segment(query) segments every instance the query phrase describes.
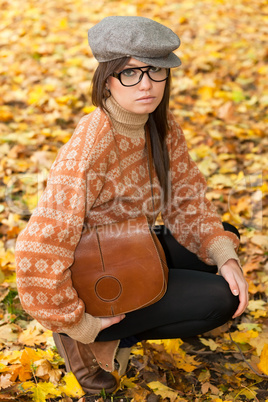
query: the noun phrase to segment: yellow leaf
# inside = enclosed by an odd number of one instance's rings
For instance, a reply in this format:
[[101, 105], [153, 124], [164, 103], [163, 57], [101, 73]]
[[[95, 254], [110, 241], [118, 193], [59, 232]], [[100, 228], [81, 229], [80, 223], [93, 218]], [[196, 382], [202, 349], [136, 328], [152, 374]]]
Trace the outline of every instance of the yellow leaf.
[[162, 342], [164, 346], [167, 353], [172, 354], [183, 354], [183, 356], [185, 352], [181, 349], [180, 348], [180, 347], [183, 343], [184, 342], [180, 339], [165, 339], [167, 340], [162, 340]]
[[[12, 365], [7, 366], [5, 370], [1, 370], [1, 371], [10, 373], [11, 375], [10, 380], [15, 382], [20, 373], [22, 366], [19, 364], [14, 364]], [[30, 373], [27, 379], [30, 379]]]
[[[14, 255], [14, 251], [8, 250], [7, 249], [4, 256], [0, 255], [0, 260], [1, 266], [4, 270], [4, 268], [9, 266], [9, 265], [14, 263], [15, 259]], [[4, 221], [3, 219], [2, 223]]]
[[0, 372], [2, 372], [6, 371], [6, 364], [0, 363]]
[[173, 356], [176, 366], [177, 367], [189, 373], [195, 370], [201, 363], [196, 361], [194, 356], [190, 356], [186, 354], [184, 357], [178, 357], [177, 359], [176, 355], [173, 355]]
[[260, 310], [266, 310], [266, 302], [263, 300], [250, 300], [248, 305], [247, 309], [251, 311]]
[[255, 235], [251, 238], [251, 242], [266, 250], [268, 249], [268, 236], [266, 235]]
[[206, 382], [210, 379], [211, 375], [209, 370], [204, 370], [199, 374], [198, 379], [198, 381], [202, 383], [205, 382]]
[[[218, 398], [214, 399], [216, 400], [213, 399], [213, 402], [223, 402], [223, 401], [222, 399]], [[227, 402], [233, 402], [231, 400], [227, 400], [225, 399], [224, 401]]]
[[258, 284], [257, 286], [251, 281], [249, 281], [248, 286], [249, 284], [248, 288], [248, 292], [253, 295], [259, 292], [265, 292], [266, 288], [267, 287], [263, 284]]
[[[126, 396], [128, 397], [127, 400], [135, 402], [142, 402], [146, 401], [148, 396], [151, 392], [148, 390], [143, 389], [145, 388], [139, 387], [136, 383], [135, 388], [127, 389], [127, 394]], [[121, 397], [119, 400], [120, 401]], [[129, 398], [131, 399], [128, 399]]]
[[23, 331], [20, 335], [18, 341], [23, 344], [29, 346], [40, 345], [41, 343], [45, 343], [47, 339], [50, 335], [50, 333], [48, 330], [45, 335], [45, 333], [40, 333], [40, 330], [38, 329], [29, 327], [29, 328]]
[[37, 402], [39, 402], [38, 397], [40, 394], [40, 402], [43, 402], [43, 398], [42, 400], [43, 394], [45, 398], [44, 401], [46, 401], [47, 397], [50, 396], [60, 396], [61, 394], [59, 390], [57, 390], [53, 384], [49, 382], [48, 383], [44, 382], [44, 383], [41, 382], [37, 384], [35, 389], [34, 396], [37, 399], [33, 399]]
[[95, 106], [86, 106], [81, 110], [85, 113], [88, 114], [94, 111], [96, 108]]
[[156, 395], [160, 395], [163, 398], [169, 398], [170, 400], [170, 402], [174, 402], [176, 399], [178, 394], [179, 393], [174, 390], [162, 384], [162, 383], [158, 381], [154, 381], [147, 384], [148, 387], [151, 388]]
[[45, 98], [46, 94], [44, 88], [40, 85], [36, 85], [29, 93], [28, 102], [30, 105], [35, 104], [39, 104]]
[[16, 342], [18, 338], [19, 334], [18, 333], [19, 328], [17, 325], [13, 324], [7, 324], [0, 327], [0, 340], [2, 343], [9, 342]]
[[16, 375], [18, 376], [20, 381], [23, 382], [28, 380], [32, 378], [32, 371], [29, 365], [29, 367], [20, 366], [14, 371], [16, 371]]
[[131, 350], [131, 354], [136, 355], [138, 355], [143, 356], [144, 354], [144, 350], [141, 344], [139, 343], [137, 343]]
[[69, 58], [66, 62], [68, 65], [77, 67], [81, 67], [83, 62], [83, 60], [82, 59], [77, 57], [72, 57], [74, 58]]
[[5, 280], [5, 276], [1, 269], [0, 270], [0, 284], [2, 284]]
[[219, 52], [215, 51], [213, 51], [210, 53], [210, 57], [211, 56], [215, 58], [222, 58], [223, 56], [223, 54]]
[[182, 24], [188, 21], [187, 18], [186, 18], [182, 16], [180, 18], [179, 16], [179, 21], [177, 21], [181, 24]]
[[76, 378], [72, 372], [68, 372], [64, 377], [63, 380], [65, 383], [66, 384], [59, 387], [60, 391], [65, 393], [68, 396], [77, 398], [81, 398], [84, 394], [84, 392], [81, 387]]
[[59, 27], [62, 29], [64, 29], [68, 27], [68, 22], [67, 18], [62, 18], [59, 23]]
[[34, 364], [36, 368], [35, 373], [35, 374], [37, 377], [41, 377], [47, 374], [48, 374], [52, 367], [48, 360], [44, 359], [40, 359], [40, 360], [35, 362]]
[[268, 73], [268, 66], [262, 65], [264, 66], [262, 66], [258, 69], [258, 73], [263, 75], [267, 75]]
[[259, 335], [257, 331], [256, 331], [251, 330], [246, 332], [236, 331], [232, 333], [232, 337], [235, 342], [244, 344], [245, 343], [250, 343], [251, 339], [253, 338], [257, 338]]
[[20, 381], [25, 381], [31, 378], [32, 376], [32, 366], [34, 362], [40, 360], [41, 357], [39, 353], [34, 350], [29, 348], [25, 348], [22, 353], [20, 360], [21, 364], [21, 366], [17, 371]]
[[120, 387], [132, 388], [136, 388], [137, 384], [133, 381], [137, 380], [136, 377], [127, 378], [127, 376], [123, 376], [121, 380], [120, 381]]
[[247, 331], [250, 330], [256, 330], [258, 332], [262, 332], [262, 329], [260, 324], [252, 323], [241, 323], [243, 324], [238, 324], [237, 327], [240, 331], [247, 330]]
[[13, 119], [13, 115], [9, 109], [5, 106], [1, 106], [0, 109], [0, 121], [6, 122]]
[[243, 390], [239, 392], [239, 396], [242, 395], [246, 397], [246, 400], [250, 401], [251, 400], [256, 400], [256, 398], [257, 392], [254, 392], [258, 390], [257, 387], [251, 386], [253, 387], [246, 387], [242, 389]]
[[268, 331], [267, 327], [266, 327], [263, 332], [259, 334], [260, 335], [256, 338], [254, 338], [249, 341], [250, 345], [256, 348], [256, 352], [258, 356], [260, 356], [265, 344], [267, 344], [268, 335]]
[[34, 362], [39, 360], [42, 358], [42, 354], [40, 352], [33, 349], [29, 348], [26, 347], [23, 351], [22, 355], [20, 360], [22, 364], [26, 366], [26, 365], [29, 366], [34, 363]]
[[199, 94], [202, 100], [210, 100], [213, 96], [215, 89], [211, 87], [206, 86], [204, 87], [203, 87], [198, 90], [198, 94]]
[[263, 348], [262, 353], [261, 351], [260, 362], [258, 363], [258, 367], [264, 374], [268, 375], [268, 344], [266, 343]]
[[36, 350], [29, 348], [26, 347], [22, 352], [20, 360], [21, 366], [18, 370], [18, 373], [20, 381], [25, 381], [32, 377], [33, 366], [36, 361], [38, 361], [43, 358], [44, 359], [52, 360], [54, 355], [53, 351], [52, 350], [48, 350], [44, 351], [40, 349]]
[[209, 340], [202, 338], [200, 338], [200, 340], [204, 345], [209, 347], [211, 349], [209, 350], [215, 351], [219, 346], [216, 342], [211, 339], [207, 339]]
[[267, 312], [262, 310], [258, 310], [251, 313], [251, 315], [256, 319], [260, 318], [261, 317], [265, 317], [267, 316]]
[[210, 129], [208, 130], [207, 130], [209, 134], [213, 139], [218, 140], [222, 140], [223, 138], [223, 134], [219, 132], [219, 130], [214, 129]]
[[208, 179], [208, 185], [212, 187], [212, 188], [216, 188], [233, 187], [234, 185], [234, 180], [232, 177], [232, 176], [224, 174], [216, 174], [214, 175]]
[[172, 360], [173, 359], [176, 366], [177, 367], [187, 372], [191, 372], [195, 370], [201, 363], [195, 361], [195, 357], [187, 355], [185, 351], [180, 348], [180, 347], [183, 343], [184, 342], [180, 339], [169, 339], [165, 340], [158, 340], [146, 341], [149, 343], [157, 345], [163, 345], [167, 353], [172, 356]]
[[33, 400], [36, 402], [46, 402], [47, 398], [47, 397], [56, 396], [60, 396], [61, 392], [57, 389], [55, 387], [52, 383], [48, 382], [41, 382], [36, 384], [31, 381], [21, 384], [21, 386], [24, 390], [28, 392], [31, 391], [33, 395]]
[[71, 105], [76, 103], [77, 99], [74, 95], [66, 95], [56, 98], [56, 102], [59, 104], [60, 104], [67, 105], [65, 104]]

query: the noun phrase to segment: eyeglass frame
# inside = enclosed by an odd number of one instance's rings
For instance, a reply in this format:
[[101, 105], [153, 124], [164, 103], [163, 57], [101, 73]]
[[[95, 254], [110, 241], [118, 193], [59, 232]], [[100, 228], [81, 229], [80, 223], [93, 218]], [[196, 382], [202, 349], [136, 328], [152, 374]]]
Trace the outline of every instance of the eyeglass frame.
[[[145, 73], [147, 74], [148, 78], [154, 82], [162, 82], [167, 80], [170, 74], [170, 70], [169, 68], [165, 68], [167, 71], [167, 75], [165, 79], [158, 81], [155, 80], [150, 77], [149, 73], [149, 69], [157, 66], [148, 65], [150, 66], [136, 67], [131, 67], [124, 69], [118, 73], [115, 72], [110, 75], [118, 79], [123, 86], [127, 87], [131, 87], [137, 85], [142, 79]], [[141, 72], [138, 82], [134, 84], [130, 85], [126, 85], [122, 83], [121, 78], [121, 74], [127, 70], [140, 70]], [[147, 68], [147, 70], [143, 71], [144, 68]]]

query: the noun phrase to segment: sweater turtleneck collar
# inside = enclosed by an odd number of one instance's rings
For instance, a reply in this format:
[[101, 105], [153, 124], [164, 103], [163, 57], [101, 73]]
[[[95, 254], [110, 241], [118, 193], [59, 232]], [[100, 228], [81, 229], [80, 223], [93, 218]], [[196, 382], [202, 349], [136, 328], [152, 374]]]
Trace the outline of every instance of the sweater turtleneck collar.
[[147, 114], [136, 114], [127, 110], [120, 106], [111, 95], [106, 101], [106, 108], [113, 125], [115, 131], [122, 135], [132, 138], [137, 138], [144, 137], [145, 130], [144, 127], [148, 119], [149, 115]]

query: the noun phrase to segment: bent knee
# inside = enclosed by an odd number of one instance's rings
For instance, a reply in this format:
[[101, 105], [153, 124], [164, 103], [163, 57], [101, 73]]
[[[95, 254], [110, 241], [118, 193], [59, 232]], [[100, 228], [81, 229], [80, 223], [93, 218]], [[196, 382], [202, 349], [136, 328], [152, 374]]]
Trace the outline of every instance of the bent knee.
[[213, 289], [215, 290], [214, 295], [214, 312], [218, 317], [222, 317], [227, 321], [233, 316], [238, 307], [239, 303], [239, 298], [238, 296], [234, 296], [231, 291], [228, 284], [223, 277], [218, 277], [219, 281], [218, 279], [217, 289]]

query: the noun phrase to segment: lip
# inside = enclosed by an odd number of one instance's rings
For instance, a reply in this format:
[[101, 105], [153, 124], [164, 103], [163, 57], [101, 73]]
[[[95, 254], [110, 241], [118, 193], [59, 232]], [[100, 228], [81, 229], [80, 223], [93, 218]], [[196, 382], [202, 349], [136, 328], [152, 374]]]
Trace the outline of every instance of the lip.
[[156, 98], [152, 96], [143, 96], [145, 97], [138, 98], [137, 101], [142, 102], [148, 103], [151, 102]]

